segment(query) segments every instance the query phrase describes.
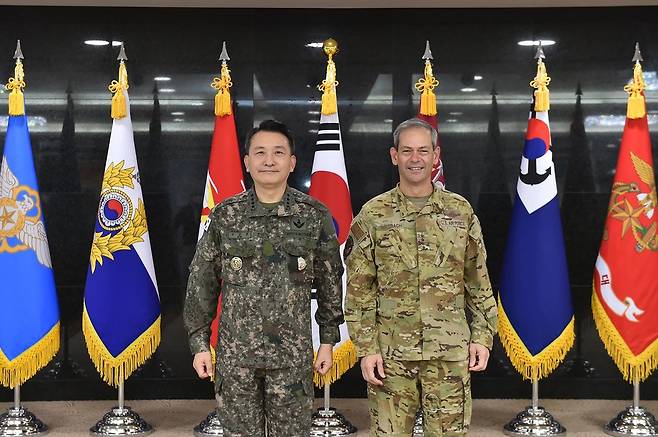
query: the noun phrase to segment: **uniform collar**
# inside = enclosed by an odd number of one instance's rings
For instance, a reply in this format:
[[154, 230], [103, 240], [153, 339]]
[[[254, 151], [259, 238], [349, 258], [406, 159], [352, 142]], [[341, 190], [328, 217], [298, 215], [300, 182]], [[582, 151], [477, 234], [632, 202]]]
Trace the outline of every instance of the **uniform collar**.
[[[401, 191], [398, 183], [394, 191], [395, 200], [398, 205], [399, 209], [403, 216], [406, 216], [419, 213], [413, 204]], [[435, 185], [432, 193], [426, 204], [420, 212], [421, 213], [426, 213], [430, 211], [439, 212], [443, 210], [442, 193], [443, 189]]]
[[250, 188], [248, 192], [249, 212], [249, 217], [268, 216], [289, 216], [299, 214], [300, 208], [296, 200], [291, 187], [287, 186], [281, 201], [277, 207], [273, 209], [267, 209], [259, 202], [254, 187]]

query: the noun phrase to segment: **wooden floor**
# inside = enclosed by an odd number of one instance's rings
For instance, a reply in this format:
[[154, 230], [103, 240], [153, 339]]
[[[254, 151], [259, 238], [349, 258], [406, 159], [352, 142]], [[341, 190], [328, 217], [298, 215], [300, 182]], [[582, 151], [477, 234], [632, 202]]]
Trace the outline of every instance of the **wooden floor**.
[[[211, 400], [154, 400], [149, 401], [130, 401], [126, 404], [131, 407], [155, 428], [155, 436], [168, 437], [192, 435], [192, 428], [200, 422], [215, 405]], [[49, 437], [75, 437], [88, 436], [88, 429], [107, 411], [116, 403], [111, 401], [54, 401], [52, 402], [29, 402], [24, 405], [50, 427]], [[540, 403], [559, 420], [567, 429], [567, 435], [574, 437], [586, 437], [603, 436], [602, 427], [620, 411], [627, 406], [628, 402], [603, 400], [557, 400], [545, 399]], [[528, 400], [474, 400], [473, 421], [469, 437], [489, 437], [502, 436], [502, 426], [528, 404]], [[336, 399], [331, 403], [359, 429], [355, 437], [367, 437], [368, 433], [369, 418], [365, 399]], [[641, 404], [658, 415], [658, 401], [648, 401]], [[1, 409], [9, 408], [11, 404], [1, 404]]]

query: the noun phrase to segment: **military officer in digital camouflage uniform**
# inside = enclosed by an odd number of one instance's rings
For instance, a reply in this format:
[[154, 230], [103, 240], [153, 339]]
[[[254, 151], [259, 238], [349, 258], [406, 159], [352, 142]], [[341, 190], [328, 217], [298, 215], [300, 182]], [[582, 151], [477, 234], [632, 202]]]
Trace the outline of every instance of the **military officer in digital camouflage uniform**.
[[[204, 236], [199, 242], [191, 265], [184, 312], [184, 318], [194, 359], [193, 365], [200, 377], [205, 378], [213, 371], [209, 352], [210, 324], [214, 314], [221, 282], [222, 306], [215, 376], [219, 418], [228, 437], [263, 437], [266, 419], [269, 437], [309, 437], [313, 397], [312, 372], [326, 373], [332, 366], [332, 345], [340, 340], [339, 325], [343, 322], [341, 279], [343, 271], [335, 229], [329, 211], [318, 201], [288, 186], [286, 180], [295, 167], [294, 142], [286, 126], [268, 119], [249, 134], [246, 141], [245, 165], [254, 182], [252, 189], [224, 201], [212, 211]], [[310, 318], [311, 288], [316, 288], [318, 308], [316, 315], [322, 345], [314, 363]]]
[[345, 253], [348, 276], [345, 315], [351, 338], [361, 358], [361, 371], [368, 385], [371, 420], [371, 436], [412, 436], [415, 412], [422, 406], [424, 414], [425, 437], [464, 436], [468, 428], [471, 414], [470, 371], [480, 371], [486, 368], [497, 324], [497, 310], [486, 268], [486, 254], [479, 222], [468, 202], [463, 197], [432, 185], [431, 171], [439, 156], [436, 130], [421, 119], [411, 119], [400, 124], [394, 134], [394, 146], [390, 150], [391, 161], [399, 168], [400, 182], [397, 187], [367, 202], [353, 222]]

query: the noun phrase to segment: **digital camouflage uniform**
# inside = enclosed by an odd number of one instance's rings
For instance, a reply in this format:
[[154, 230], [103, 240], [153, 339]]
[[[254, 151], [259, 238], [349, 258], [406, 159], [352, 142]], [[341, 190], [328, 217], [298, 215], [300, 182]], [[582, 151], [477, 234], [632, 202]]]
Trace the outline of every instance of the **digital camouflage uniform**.
[[[486, 268], [486, 254], [479, 222], [468, 202], [458, 195], [436, 187], [420, 212], [398, 187], [366, 202], [353, 222], [346, 249], [346, 260], [348, 276], [345, 315], [350, 335], [360, 357], [373, 354], [382, 354], [386, 378], [383, 386], [368, 385], [372, 436], [411, 436], [415, 412], [422, 404], [425, 423], [425, 437], [464, 436], [469, 426], [471, 410], [470, 379], [468, 368], [468, 345], [472, 342], [491, 348], [497, 325], [497, 310]], [[471, 315], [470, 323], [466, 317], [466, 307]]]
[[226, 200], [213, 210], [191, 265], [184, 311], [184, 317], [192, 353], [209, 351], [210, 325], [216, 309], [220, 279], [222, 286], [222, 304], [217, 355], [215, 389], [218, 395], [218, 413], [227, 437], [264, 437], [264, 422], [267, 415], [269, 437], [309, 437], [313, 397], [312, 374], [313, 352], [310, 315], [311, 289], [316, 287], [318, 307], [315, 318], [320, 328], [321, 343], [334, 344], [340, 340], [339, 325], [343, 322], [341, 284], [343, 269], [334, 226], [329, 212], [320, 202], [288, 186], [281, 202], [274, 208], [267, 208], [259, 202], [253, 189]]

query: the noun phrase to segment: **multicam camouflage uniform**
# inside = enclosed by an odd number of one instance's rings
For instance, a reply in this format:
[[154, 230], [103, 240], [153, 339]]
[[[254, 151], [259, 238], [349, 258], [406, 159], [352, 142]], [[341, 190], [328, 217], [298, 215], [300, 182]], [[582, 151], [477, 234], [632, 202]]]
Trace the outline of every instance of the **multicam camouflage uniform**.
[[[369, 385], [372, 436], [411, 436], [415, 412], [422, 405], [425, 417], [425, 437], [465, 435], [470, 421], [471, 403], [468, 364], [468, 345], [472, 342], [491, 348], [497, 324], [497, 311], [486, 267], [486, 255], [479, 222], [468, 202], [456, 194], [436, 188], [420, 212], [398, 187], [374, 198], [365, 204], [353, 223], [346, 252], [348, 278], [345, 313], [351, 338], [360, 356], [382, 354], [386, 378], [382, 387]], [[469, 324], [464, 311], [467, 306], [472, 317]]]
[[313, 352], [310, 315], [311, 288], [316, 288], [318, 305], [316, 316], [322, 343], [333, 344], [340, 340], [339, 326], [343, 320], [341, 301], [341, 279], [343, 271], [334, 225], [328, 211], [321, 203], [298, 191], [288, 187], [281, 202], [276, 207], [268, 209], [258, 201], [253, 189], [226, 200], [212, 211], [207, 229], [199, 243], [191, 265], [184, 314], [192, 353], [209, 351], [210, 325], [216, 308], [220, 278], [222, 286], [222, 311], [219, 332], [215, 389], [218, 394], [219, 416], [228, 437], [264, 437], [264, 419], [267, 415], [269, 437], [308, 437], [313, 398], [312, 375]]

